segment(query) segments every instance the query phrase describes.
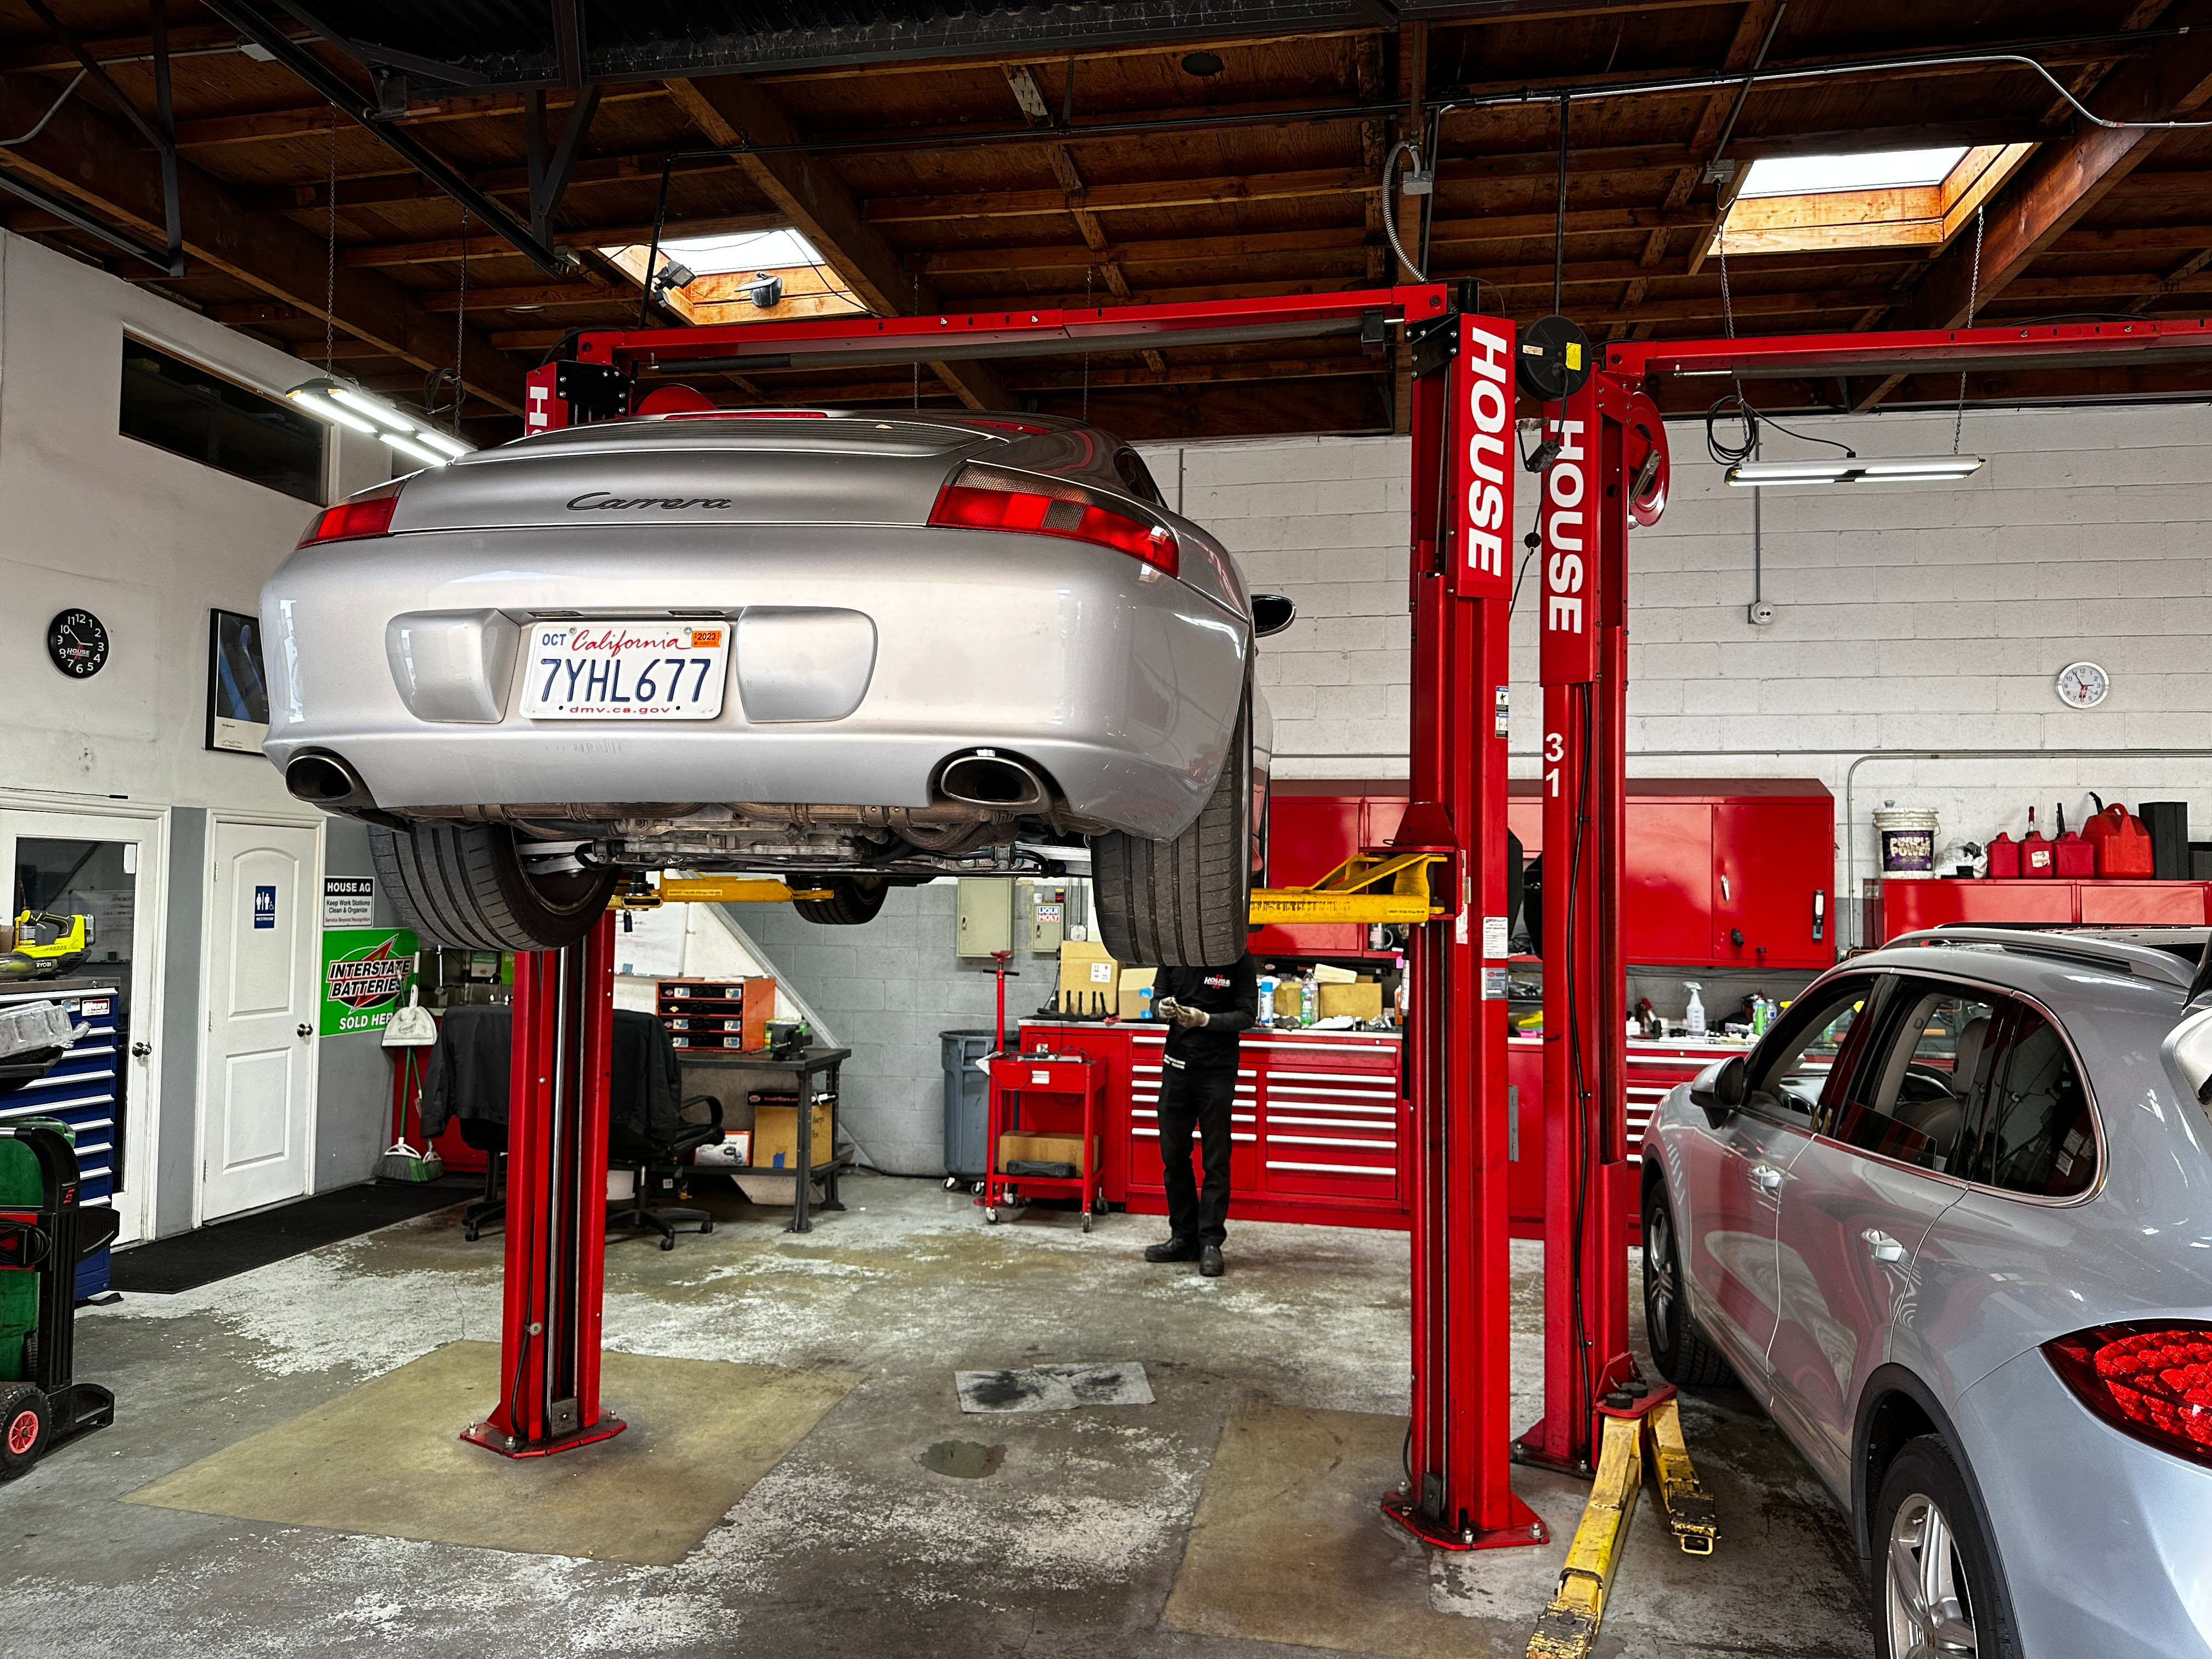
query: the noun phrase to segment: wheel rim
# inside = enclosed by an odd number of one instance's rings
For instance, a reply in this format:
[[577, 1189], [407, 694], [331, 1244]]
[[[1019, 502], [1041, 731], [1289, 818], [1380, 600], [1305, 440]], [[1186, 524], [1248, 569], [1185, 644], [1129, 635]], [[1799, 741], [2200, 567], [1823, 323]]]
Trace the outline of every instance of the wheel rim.
[[40, 1430], [39, 1419], [35, 1412], [27, 1408], [20, 1412], [9, 1423], [7, 1433], [7, 1444], [11, 1454], [19, 1457], [27, 1454], [38, 1440]]
[[1644, 1288], [1648, 1337], [1654, 1351], [1670, 1352], [1674, 1345], [1674, 1331], [1678, 1289], [1675, 1281], [1670, 1218], [1663, 1207], [1654, 1210], [1646, 1216], [1644, 1236]]
[[544, 842], [518, 838], [514, 841], [517, 866], [538, 902], [556, 914], [570, 914], [582, 908], [599, 908], [605, 901], [598, 894], [609, 878], [607, 872], [586, 866], [578, 860], [575, 852], [586, 843], [578, 841]]
[[1978, 1653], [1970, 1595], [1955, 1534], [1941, 1506], [1925, 1494], [1913, 1493], [1898, 1509], [1890, 1530], [1885, 1578], [1889, 1650], [1893, 1659], [1951, 1659]]

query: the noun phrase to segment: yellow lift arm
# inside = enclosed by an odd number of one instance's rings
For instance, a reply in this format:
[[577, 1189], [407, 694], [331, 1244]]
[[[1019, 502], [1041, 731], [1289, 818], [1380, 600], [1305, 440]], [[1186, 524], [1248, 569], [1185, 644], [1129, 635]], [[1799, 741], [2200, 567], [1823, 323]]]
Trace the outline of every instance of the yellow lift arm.
[[1250, 921], [1255, 926], [1276, 923], [1420, 924], [1454, 912], [1431, 892], [1431, 866], [1449, 861], [1445, 854], [1415, 853], [1393, 855], [1358, 854], [1342, 862], [1311, 886], [1254, 890], [1250, 895]]
[[663, 876], [657, 886], [638, 884], [645, 890], [619, 890], [609, 902], [611, 910], [653, 909], [669, 902], [769, 902], [797, 900], [825, 900], [834, 896], [824, 889], [795, 889], [781, 881], [764, 878], [722, 877], [690, 878]]

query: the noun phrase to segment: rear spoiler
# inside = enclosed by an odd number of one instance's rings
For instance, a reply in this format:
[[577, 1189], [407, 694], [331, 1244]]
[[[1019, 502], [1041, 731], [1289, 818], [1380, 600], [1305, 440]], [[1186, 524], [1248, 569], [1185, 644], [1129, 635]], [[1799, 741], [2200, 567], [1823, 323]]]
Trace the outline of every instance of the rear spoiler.
[[[2069, 963], [2104, 971], [2157, 980], [2184, 992], [2185, 1002], [2212, 985], [2202, 966], [2195, 967], [2180, 957], [2148, 946], [2113, 940], [2088, 942], [2063, 934], [1990, 927], [1952, 926], [1910, 933], [1893, 939], [1884, 947], [1965, 945], [1999, 948], [2012, 953]], [[2204, 960], [2212, 963], [2212, 946], [2207, 946]]]

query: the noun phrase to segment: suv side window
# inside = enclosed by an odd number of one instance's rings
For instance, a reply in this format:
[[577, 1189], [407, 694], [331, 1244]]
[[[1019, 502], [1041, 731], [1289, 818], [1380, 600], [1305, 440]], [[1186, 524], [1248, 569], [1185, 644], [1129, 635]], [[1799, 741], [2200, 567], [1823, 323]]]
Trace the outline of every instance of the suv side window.
[[1995, 993], [1939, 981], [1907, 980], [1895, 987], [1882, 1034], [1848, 1100], [1842, 1102], [1829, 1131], [1836, 1139], [1859, 1150], [1934, 1171], [1957, 1173], [1962, 1145], [1978, 1116], [1999, 1015], [2008, 1004]]
[[1847, 1062], [1850, 1036], [1875, 996], [1877, 983], [1872, 977], [1852, 977], [1825, 987], [1814, 999], [1795, 1004], [1750, 1056], [1746, 1109], [1769, 1120], [1796, 1127], [1809, 1127], [1820, 1111], [1840, 1060]]
[[2094, 1180], [2097, 1161], [2095, 1125], [2086, 1091], [2060, 1032], [2039, 1011], [2014, 1003], [1973, 1140], [1963, 1161], [1966, 1178], [2007, 1191], [2045, 1197], [2069, 1197], [2086, 1191]]

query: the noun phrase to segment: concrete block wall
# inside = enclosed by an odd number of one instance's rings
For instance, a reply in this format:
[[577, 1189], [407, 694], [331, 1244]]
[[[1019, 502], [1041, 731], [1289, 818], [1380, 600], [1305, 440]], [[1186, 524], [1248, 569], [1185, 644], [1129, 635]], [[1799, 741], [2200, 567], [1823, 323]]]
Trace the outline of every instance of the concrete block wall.
[[[1839, 798], [1838, 892], [1875, 865], [1871, 812], [1887, 801], [1938, 810], [1947, 838], [2022, 832], [2029, 804], [2046, 826], [2058, 801], [2078, 824], [2094, 789], [2107, 800], [2187, 799], [2198, 839], [2212, 839], [2212, 659], [2203, 644], [2212, 615], [2212, 454], [2198, 407], [1971, 412], [1961, 446], [1990, 464], [1958, 485], [1858, 486], [1767, 492], [1757, 504], [1763, 598], [1778, 609], [1772, 624], [1752, 625], [1754, 493], [1729, 489], [1705, 451], [1702, 422], [1670, 423], [1674, 494], [1662, 522], [1631, 536], [1631, 771], [1644, 775], [1820, 776]], [[1277, 714], [1278, 770], [1284, 776], [1403, 775], [1406, 744], [1405, 441], [1297, 439], [1146, 447], [1154, 476], [1236, 551], [1251, 584], [1297, 599], [1300, 623], [1261, 647], [1260, 677]], [[1954, 418], [1938, 412], [1791, 421], [1800, 432], [1846, 441], [1867, 456], [1949, 453]], [[1534, 775], [1539, 741], [1535, 591], [1526, 586], [1516, 611], [1512, 750], [1516, 774]], [[2060, 669], [2085, 658], [2106, 668], [2114, 689], [2097, 710], [2062, 707], [2052, 687]], [[1829, 452], [1767, 428], [1766, 459]], [[1520, 530], [1527, 530], [1534, 494], [1525, 474]]]
[[[862, 927], [823, 927], [804, 921], [790, 906], [763, 904], [745, 908], [745, 932], [782, 983], [790, 985], [852, 1056], [842, 1066], [840, 1108], [843, 1126], [877, 1168], [896, 1174], [936, 1175], [944, 1173], [940, 1030], [991, 1029], [995, 991], [988, 963], [974, 966], [954, 955], [956, 884], [891, 890], [878, 918]], [[1008, 983], [1009, 1018], [1044, 1000], [1057, 964], [1052, 958], [1017, 957], [1013, 965], [1023, 976]]]

